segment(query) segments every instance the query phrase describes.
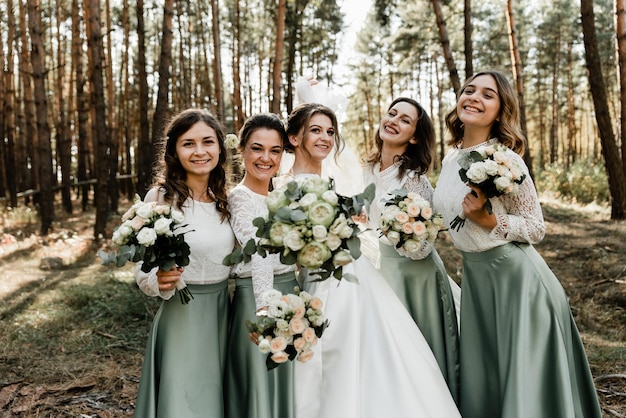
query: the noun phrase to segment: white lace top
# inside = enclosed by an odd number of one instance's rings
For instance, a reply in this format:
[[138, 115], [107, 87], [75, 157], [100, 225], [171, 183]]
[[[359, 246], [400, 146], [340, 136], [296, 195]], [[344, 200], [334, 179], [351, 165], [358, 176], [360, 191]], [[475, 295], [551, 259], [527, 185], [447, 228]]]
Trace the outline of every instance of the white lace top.
[[[521, 157], [510, 150], [508, 155], [515, 159], [526, 175], [516, 194], [490, 198], [493, 210], [497, 220], [497, 225], [490, 231], [474, 223], [468, 219], [459, 231], [450, 229], [449, 232], [456, 247], [462, 251], [471, 252], [481, 252], [509, 242], [521, 242], [534, 244], [542, 240], [545, 234], [545, 228], [542, 211], [534, 184], [528, 173], [528, 169]], [[434, 210], [443, 214], [444, 222], [448, 227], [453, 219], [462, 212], [462, 202], [466, 194], [471, 190], [460, 178], [458, 159], [461, 155], [486, 144], [482, 143], [473, 147], [462, 149], [454, 148], [450, 150], [444, 159], [441, 173], [437, 183], [433, 198]]]
[[[368, 226], [374, 230], [378, 230], [380, 218], [384, 205], [381, 201], [390, 195], [388, 194], [398, 189], [404, 188], [409, 192], [413, 192], [420, 195], [425, 199], [432, 203], [433, 189], [428, 179], [424, 175], [419, 175], [413, 170], [409, 171], [402, 177], [398, 179], [398, 175], [401, 163], [397, 162], [384, 170], [380, 171], [380, 164], [368, 165], [364, 171], [364, 184], [368, 185], [374, 183], [376, 187], [375, 200], [371, 203], [368, 218]], [[419, 251], [411, 258], [418, 259], [423, 259], [431, 253], [432, 249], [432, 245], [429, 241], [424, 241]], [[384, 244], [391, 245], [386, 237], [382, 236], [378, 239]]]
[[[257, 229], [252, 222], [256, 217], [267, 216], [268, 212], [265, 200], [266, 196], [254, 192], [244, 185], [240, 184], [231, 190], [228, 198], [231, 212], [231, 225], [236, 238], [241, 246], [245, 245], [251, 238], [258, 240], [256, 233]], [[296, 270], [296, 265], [284, 265], [280, 263], [279, 254], [269, 254], [265, 257], [254, 254], [249, 263], [241, 263], [233, 267], [233, 274], [239, 277], [246, 278], [251, 277], [257, 309], [268, 305], [268, 301], [263, 298], [264, 292], [273, 288], [274, 275]]]
[[[222, 222], [214, 202], [210, 203], [195, 201], [190, 198], [183, 204], [184, 224], [189, 224], [181, 231], [186, 231], [185, 240], [190, 246], [190, 264], [185, 266], [181, 278], [186, 284], [206, 284], [217, 283], [228, 279], [231, 268], [222, 264], [223, 259], [234, 250], [235, 239], [230, 224], [226, 221]], [[164, 299], [170, 299], [174, 294], [174, 290], [168, 291], [159, 291], [156, 273], [159, 268], [155, 268], [149, 273], [143, 273], [140, 269], [141, 264], [139, 262], [136, 271], [136, 280], [141, 290], [149, 296], [159, 296]], [[157, 201], [156, 189], [152, 189], [146, 197], [146, 201]]]

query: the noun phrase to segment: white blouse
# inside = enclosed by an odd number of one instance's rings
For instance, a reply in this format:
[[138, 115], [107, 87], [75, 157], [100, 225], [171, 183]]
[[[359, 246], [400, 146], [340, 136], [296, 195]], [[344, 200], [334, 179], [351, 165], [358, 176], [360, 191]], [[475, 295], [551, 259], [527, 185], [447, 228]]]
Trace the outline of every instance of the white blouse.
[[[234, 250], [235, 238], [230, 225], [227, 220], [222, 222], [221, 215], [217, 210], [215, 202], [210, 203], [195, 201], [189, 197], [182, 206], [184, 217], [183, 225], [188, 224], [181, 232], [185, 232], [185, 240], [190, 246], [190, 264], [185, 266], [181, 278], [186, 284], [209, 284], [221, 282], [228, 279], [230, 272], [230, 267], [223, 264], [223, 259]], [[141, 263], [138, 263], [136, 270], [136, 281], [142, 291], [149, 296], [159, 296], [164, 299], [170, 299], [174, 294], [174, 290], [166, 291], [160, 291], [158, 287], [157, 272], [159, 268], [155, 268], [146, 274], [140, 270]], [[146, 197], [146, 201], [157, 201], [156, 189], [152, 189]]]
[[[521, 157], [509, 149], [508, 155], [517, 162], [526, 176], [525, 180], [519, 186], [517, 193], [490, 198], [491, 204], [498, 224], [491, 230], [482, 227], [468, 219], [458, 231], [450, 229], [449, 233], [456, 247], [462, 251], [471, 252], [479, 252], [491, 249], [509, 242], [520, 242], [533, 244], [541, 241], [545, 234], [545, 226], [542, 211], [534, 184], [528, 172], [528, 168]], [[454, 218], [462, 212], [462, 202], [466, 194], [471, 190], [461, 179], [459, 174], [460, 166], [458, 162], [460, 156], [488, 143], [484, 143], [464, 149], [452, 148], [444, 158], [442, 169], [435, 190], [433, 198], [434, 210], [443, 214], [444, 222], [448, 227]]]
[[[258, 241], [256, 234], [257, 229], [252, 222], [257, 217], [266, 217], [268, 213], [265, 196], [254, 192], [241, 183], [231, 190], [228, 198], [231, 212], [231, 225], [236, 238], [242, 247], [252, 238]], [[250, 263], [241, 263], [233, 267], [233, 274], [238, 277], [245, 278], [251, 277], [257, 309], [268, 305], [268, 301], [264, 299], [263, 294], [273, 288], [274, 275], [296, 270], [296, 265], [285, 265], [280, 262], [279, 254], [267, 254], [266, 258], [253, 253]]]
[[[409, 192], [417, 193], [432, 204], [433, 189], [428, 179], [423, 175], [417, 174], [414, 170], [409, 171], [402, 177], [398, 178], [401, 162], [397, 162], [384, 170], [380, 171], [380, 164], [378, 163], [365, 167], [364, 174], [364, 183], [367, 185], [374, 183], [376, 187], [375, 197], [370, 206], [368, 217], [368, 225], [371, 229], [378, 231], [380, 218], [384, 207], [383, 201], [391, 196], [390, 193], [398, 189], [404, 188]], [[428, 256], [432, 251], [432, 245], [429, 241], [424, 241], [419, 251], [411, 258], [418, 259], [422, 259]], [[384, 244], [391, 245], [386, 236], [382, 236], [378, 239]]]

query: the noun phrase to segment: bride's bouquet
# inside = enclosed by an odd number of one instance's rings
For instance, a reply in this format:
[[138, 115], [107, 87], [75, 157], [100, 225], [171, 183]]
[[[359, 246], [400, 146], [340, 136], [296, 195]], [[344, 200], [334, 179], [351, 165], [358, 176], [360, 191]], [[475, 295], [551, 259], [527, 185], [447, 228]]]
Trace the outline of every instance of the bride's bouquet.
[[[189, 264], [190, 249], [184, 238], [184, 233], [177, 233], [177, 230], [186, 226], [182, 224], [184, 217], [183, 213], [169, 205], [159, 205], [155, 202], [144, 202], [137, 196], [134, 204], [122, 217], [122, 223], [113, 233], [112, 242], [118, 248], [112, 252], [98, 251], [98, 255], [103, 261], [103, 265], [115, 264], [118, 268], [124, 265], [129, 261], [136, 262], [142, 261], [141, 270], [146, 273], [150, 272], [155, 266], [163, 270], [169, 270], [175, 266], [183, 267]], [[176, 286], [183, 304], [187, 304], [193, 296], [181, 278]]]
[[[487, 199], [485, 207], [490, 215], [492, 211], [492, 205], [488, 198], [517, 193], [518, 185], [523, 182], [526, 176], [517, 162], [508, 155], [509, 148], [500, 143], [488, 144], [461, 156], [458, 161], [460, 167], [459, 174], [463, 182], [468, 182], [478, 187], [485, 195]], [[451, 222], [450, 227], [458, 232], [464, 225], [466, 216], [462, 212]]]
[[303, 180], [293, 180], [284, 186], [269, 193], [266, 200], [269, 214], [268, 218], [258, 217], [253, 220], [259, 240], [251, 239], [241, 249], [237, 249], [223, 260], [225, 265], [233, 265], [242, 261], [249, 262], [252, 255], [256, 253], [264, 257], [269, 253], [279, 253], [281, 263], [288, 265], [297, 264], [308, 269], [310, 273], [319, 276], [319, 280], [324, 280], [331, 276], [356, 282], [356, 277], [343, 271], [343, 267], [361, 256], [360, 241], [358, 234], [360, 230], [353, 217], [362, 213], [364, 207], [368, 206], [374, 196], [374, 184], [369, 185], [364, 192], [351, 197], [342, 196], [335, 192], [332, 179], [328, 181], [318, 177], [311, 177]]
[[267, 354], [266, 363], [267, 369], [270, 370], [287, 361], [296, 359], [301, 362], [307, 362], [312, 358], [314, 353], [311, 349], [322, 335], [329, 322], [323, 318], [322, 300], [296, 288], [295, 294], [282, 295], [280, 291], [273, 289], [264, 294], [269, 303], [267, 313], [257, 316], [257, 321], [254, 323], [247, 321], [249, 332], [259, 334], [258, 347], [262, 354]]
[[401, 255], [414, 259], [421, 259], [426, 243], [434, 243], [443, 224], [442, 214], [434, 213], [428, 201], [416, 193], [408, 192], [404, 189], [399, 189], [391, 192], [391, 196], [385, 202], [379, 222], [380, 236], [385, 236]]

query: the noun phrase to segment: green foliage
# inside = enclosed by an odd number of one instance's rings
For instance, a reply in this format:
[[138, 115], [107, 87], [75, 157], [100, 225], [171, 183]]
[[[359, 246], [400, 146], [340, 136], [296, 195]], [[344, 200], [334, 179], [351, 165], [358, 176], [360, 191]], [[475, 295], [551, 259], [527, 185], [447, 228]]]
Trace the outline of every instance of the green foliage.
[[578, 160], [569, 169], [565, 169], [562, 165], [552, 164], [536, 175], [535, 183], [538, 191], [547, 191], [554, 192], [557, 196], [574, 201], [579, 203], [586, 204], [593, 202], [602, 203], [609, 202], [610, 194], [608, 187], [608, 181], [604, 166], [601, 162], [590, 161], [586, 160]]

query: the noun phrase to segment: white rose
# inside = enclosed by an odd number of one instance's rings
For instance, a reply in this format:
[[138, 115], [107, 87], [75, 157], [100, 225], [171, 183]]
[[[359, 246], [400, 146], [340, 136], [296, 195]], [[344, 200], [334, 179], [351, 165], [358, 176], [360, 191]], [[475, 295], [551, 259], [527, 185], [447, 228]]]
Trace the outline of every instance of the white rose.
[[272, 245], [279, 246], [284, 246], [284, 239], [289, 233], [293, 229], [290, 225], [280, 222], [276, 222], [271, 225], [269, 233], [270, 241]]
[[137, 240], [139, 244], [147, 247], [152, 245], [156, 242], [157, 235], [154, 229], [145, 227], [138, 232], [137, 236]]
[[147, 219], [152, 215], [154, 211], [154, 207], [156, 206], [156, 202], [149, 202], [142, 205], [136, 209], [136, 214], [142, 218]]
[[488, 159], [490, 160], [485, 160], [483, 166], [487, 175], [491, 176], [495, 176], [498, 172], [498, 164], [496, 161], [492, 160]]
[[332, 251], [334, 251], [338, 248], [339, 248], [342, 242], [341, 238], [339, 238], [339, 236], [335, 234], [328, 234], [326, 238], [325, 244], [326, 244], [328, 248]]
[[282, 319], [278, 319], [276, 322], [276, 328], [282, 331], [287, 331], [289, 328], [289, 324], [286, 320]]
[[174, 223], [182, 223], [184, 220], [184, 213], [176, 209], [172, 209], [171, 213], [171, 217]]
[[303, 266], [314, 269], [320, 267], [330, 258], [331, 254], [327, 246], [322, 243], [320, 243], [313, 241], [304, 246], [300, 251], [297, 257], [298, 263]]
[[475, 184], [479, 184], [483, 182], [488, 179], [486, 172], [484, 168], [484, 164], [480, 162], [475, 162], [477, 163], [472, 164], [468, 170], [466, 175], [471, 182]]
[[322, 242], [326, 239], [328, 232], [326, 228], [322, 225], [314, 225], [312, 228], [312, 232], [313, 238], [317, 241]]
[[302, 186], [303, 193], [314, 193], [318, 196], [321, 197], [325, 191], [329, 190], [329, 182], [325, 180], [320, 177], [311, 177], [304, 182]]
[[409, 255], [413, 256], [417, 255], [420, 251], [422, 245], [421, 242], [415, 240], [409, 239], [404, 243], [402, 247]]
[[279, 291], [275, 289], [270, 289], [262, 293], [265, 300], [269, 301], [278, 300], [282, 297], [282, 293]]
[[157, 235], [161, 235], [172, 236], [173, 234], [172, 230], [171, 230], [170, 226], [172, 222], [172, 219], [162, 217], [162, 218], [157, 219], [154, 224], [154, 229], [157, 234]]
[[494, 182], [495, 185], [497, 190], [502, 191], [500, 192], [508, 193], [507, 189], [510, 189], [512, 183], [510, 179], [506, 177], [498, 177]]
[[133, 230], [130, 226], [125, 223], [123, 223], [114, 233], [112, 239], [114, 244], [118, 245], [119, 246], [123, 245], [127, 240], [130, 235], [132, 234]]
[[271, 349], [270, 345], [270, 341], [267, 339], [264, 338], [260, 340], [258, 345], [259, 351], [263, 354], [267, 354], [269, 353]]
[[310, 222], [314, 225], [322, 225], [326, 227], [330, 226], [333, 222], [335, 218], [335, 208], [327, 202], [322, 201], [318, 201], [309, 208], [308, 213], [308, 218]]
[[352, 262], [352, 258], [349, 252], [348, 252], [344, 250], [339, 250], [333, 257], [333, 264], [336, 266], [344, 266]]
[[408, 192], [407, 195], [407, 199], [408, 197], [411, 201], [415, 201], [420, 199], [421, 197], [418, 193], [412, 192]]
[[334, 206], [337, 206], [338, 202], [338, 198], [337, 194], [334, 191], [330, 190], [326, 190], [322, 195], [322, 199], [327, 202]]
[[387, 205], [383, 210], [383, 214], [382, 212], [381, 218], [387, 220], [391, 220], [395, 219], [396, 214], [400, 211], [399, 207], [395, 205]]
[[316, 194], [312, 193], [306, 193], [299, 201], [300, 205], [305, 209], [309, 207], [318, 200], [318, 198]]
[[392, 245], [397, 245], [401, 238], [399, 232], [395, 231], [389, 231], [387, 235], [387, 238]]
[[296, 229], [291, 229], [283, 239], [283, 244], [291, 250], [294, 251], [299, 251], [304, 247], [305, 243], [300, 234]]
[[266, 198], [266, 204], [270, 213], [274, 213], [282, 207], [286, 206], [290, 203], [288, 198], [285, 196], [284, 189], [276, 189], [270, 192]]

